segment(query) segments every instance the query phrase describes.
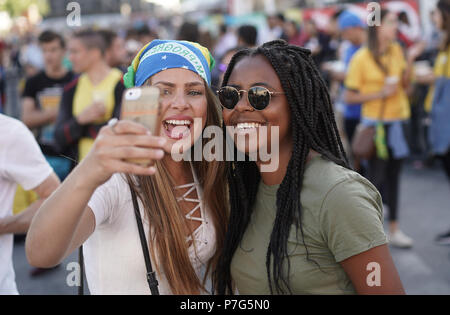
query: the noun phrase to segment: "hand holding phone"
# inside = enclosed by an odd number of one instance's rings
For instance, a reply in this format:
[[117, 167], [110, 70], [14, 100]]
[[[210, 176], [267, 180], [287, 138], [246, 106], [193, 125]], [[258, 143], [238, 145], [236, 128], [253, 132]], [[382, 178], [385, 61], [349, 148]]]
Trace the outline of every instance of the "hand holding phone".
[[[160, 92], [159, 88], [146, 86], [144, 87], [139, 87], [128, 89], [124, 92], [122, 104], [121, 120], [130, 120], [141, 124], [147, 128], [153, 136], [158, 136], [160, 131], [159, 128], [160, 124], [159, 120], [160, 108], [160, 104], [159, 100], [160, 96]], [[152, 164], [151, 160], [146, 160], [138, 159], [140, 160], [131, 159], [126, 161], [145, 166], [148, 166]]]

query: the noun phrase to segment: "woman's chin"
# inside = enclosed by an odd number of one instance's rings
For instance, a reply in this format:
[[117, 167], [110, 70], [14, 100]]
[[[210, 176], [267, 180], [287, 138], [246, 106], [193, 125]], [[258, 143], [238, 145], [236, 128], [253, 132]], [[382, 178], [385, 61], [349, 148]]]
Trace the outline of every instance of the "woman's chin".
[[256, 156], [260, 150], [260, 148], [258, 144], [249, 144], [248, 142], [244, 143], [241, 143], [237, 142], [236, 145], [237, 150], [242, 153], [251, 157], [254, 156]]

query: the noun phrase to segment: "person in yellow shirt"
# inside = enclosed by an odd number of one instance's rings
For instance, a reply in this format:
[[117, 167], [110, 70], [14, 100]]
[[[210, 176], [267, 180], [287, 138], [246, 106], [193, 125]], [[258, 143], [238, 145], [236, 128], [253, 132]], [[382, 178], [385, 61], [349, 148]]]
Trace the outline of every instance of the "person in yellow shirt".
[[412, 65], [420, 51], [414, 48], [410, 52], [406, 61], [402, 49], [396, 41], [398, 22], [396, 14], [382, 9], [381, 16], [381, 26], [368, 26], [368, 40], [367, 45], [359, 50], [354, 56], [350, 64], [345, 83], [346, 89], [345, 99], [348, 104], [362, 104], [362, 124], [369, 126], [382, 122], [385, 134], [384, 139], [387, 156], [376, 156], [369, 161], [368, 178], [382, 193], [383, 198], [389, 209], [390, 232], [389, 239], [391, 245], [404, 248], [410, 248], [414, 242], [398, 228], [398, 216], [399, 182], [403, 159], [409, 155], [409, 150], [403, 130], [403, 123], [410, 118], [410, 107], [406, 92], [410, 81]]
[[106, 44], [104, 38], [99, 32], [91, 30], [84, 30], [74, 34], [69, 43], [69, 57], [75, 72], [81, 75], [65, 86], [55, 130], [55, 140], [62, 150], [70, 148], [70, 157], [73, 161], [74, 165], [82, 160], [90, 150], [101, 127], [105, 125], [109, 119], [114, 117], [118, 118], [120, 114], [120, 108], [122, 95], [125, 88], [122, 81], [122, 72], [108, 65], [105, 58]]

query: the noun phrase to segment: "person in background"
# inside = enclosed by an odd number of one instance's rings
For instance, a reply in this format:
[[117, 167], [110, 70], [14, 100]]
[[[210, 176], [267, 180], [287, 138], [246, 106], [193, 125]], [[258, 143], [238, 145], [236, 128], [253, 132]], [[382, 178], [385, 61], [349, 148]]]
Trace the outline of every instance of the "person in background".
[[333, 82], [328, 72], [324, 69], [324, 65], [328, 62], [338, 60], [339, 56], [338, 54], [341, 42], [340, 34], [338, 24], [338, 19], [343, 11], [342, 9], [338, 9], [330, 18], [328, 22], [327, 26], [324, 31], [318, 30], [318, 40], [320, 49], [314, 58], [331, 92], [332, 97], [336, 95], [335, 90], [336, 92], [336, 86], [333, 86]]
[[226, 24], [221, 24], [219, 28], [220, 32], [219, 37], [215, 46], [214, 51], [214, 56], [218, 57], [222, 57], [227, 51], [237, 46], [237, 37], [235, 33], [228, 28]]
[[123, 39], [115, 32], [110, 30], [103, 29], [98, 32], [103, 36], [105, 41], [107, 45], [105, 53], [105, 59], [108, 65], [112, 68], [116, 68], [120, 70], [125, 73], [126, 71], [126, 55], [127, 53], [125, 47], [125, 43]]
[[238, 38], [238, 46], [240, 46], [250, 48], [255, 47], [257, 44], [258, 31], [256, 27], [252, 25], [243, 25], [238, 28], [237, 32]]
[[[439, 88], [437, 83], [435, 93], [446, 93], [441, 96], [446, 98], [445, 108], [446, 114], [445, 116], [447, 120], [442, 124], [438, 125], [436, 121], [437, 133], [443, 134], [447, 143], [446, 149], [440, 150], [435, 150], [434, 153], [438, 155], [442, 162], [449, 181], [450, 181], [450, 141], [449, 137], [450, 131], [448, 127], [448, 123], [450, 118], [450, 94], [448, 89], [450, 88], [450, 1], [446, 0], [441, 0], [438, 2], [437, 11], [438, 19], [440, 22], [438, 26], [445, 34], [441, 48], [435, 64], [435, 75], [439, 81]], [[436, 236], [436, 243], [450, 245], [450, 230], [449, 230]], [[433, 103], [434, 107], [438, 104], [436, 95]], [[446, 88], [446, 92], [442, 91]], [[435, 123], [433, 120], [431, 124]], [[433, 141], [435, 144], [437, 141]]]
[[[434, 73], [417, 79], [423, 83], [434, 84], [428, 96], [429, 106], [428, 110], [431, 112], [431, 124], [429, 132], [429, 137], [432, 153], [441, 160], [446, 174], [450, 183], [450, 130], [449, 126], [450, 112], [450, 16], [450, 0], [440, 0], [434, 13], [436, 26], [443, 34], [442, 41], [437, 58], [436, 57], [434, 68]], [[444, 245], [450, 245], [450, 229], [436, 236], [436, 243]]]
[[30, 34], [31, 35], [27, 35], [26, 44], [20, 48], [19, 59], [20, 64], [24, 71], [25, 77], [26, 79], [35, 75], [44, 68], [44, 61], [43, 57], [42, 52], [34, 36]]
[[158, 34], [147, 26], [146, 24], [138, 29], [136, 33], [138, 41], [141, 43], [141, 48], [149, 42], [150, 42], [155, 39], [158, 38]]
[[76, 73], [80, 73], [79, 77], [66, 85], [62, 98], [60, 109], [56, 124], [55, 135], [56, 142], [61, 149], [68, 150], [71, 158], [74, 163], [82, 160], [88, 153], [100, 129], [111, 117], [119, 117], [122, 95], [124, 88], [122, 81], [122, 71], [112, 68], [106, 63], [105, 56], [107, 46], [102, 35], [94, 30], [83, 30], [74, 34], [69, 43], [69, 57], [73, 65], [73, 69]]
[[182, 24], [178, 32], [177, 39], [178, 40], [183, 40], [193, 42], [198, 42], [200, 39], [200, 32], [198, 24], [196, 23], [189, 22], [187, 21]]
[[45, 68], [40, 72], [26, 81], [25, 88], [22, 97], [22, 120], [27, 127], [36, 132], [38, 143], [47, 160], [53, 168], [60, 179], [63, 180], [69, 172], [71, 164], [69, 160], [61, 156], [55, 142], [54, 130], [64, 86], [73, 80], [74, 74], [66, 69], [63, 65], [62, 61], [66, 53], [66, 45], [62, 36], [52, 31], [45, 31], [39, 36], [38, 40], [43, 53]]
[[[348, 71], [349, 64], [355, 54], [362, 46], [366, 41], [366, 32], [365, 28], [366, 26], [360, 18], [354, 14], [348, 11], [344, 11], [338, 18], [338, 27], [341, 33], [342, 38], [350, 43], [344, 52], [343, 60], [345, 65], [345, 73]], [[361, 114], [361, 104], [345, 104], [344, 121], [346, 134], [350, 142], [352, 141], [357, 126], [360, 122]], [[343, 83], [345, 80], [345, 74], [340, 78]]]
[[301, 29], [298, 23], [294, 21], [290, 20], [285, 22], [284, 33], [285, 33], [288, 39], [287, 40], [289, 44], [298, 46], [300, 47], [304, 45], [304, 38], [302, 35]]
[[349, 104], [362, 104], [362, 123], [368, 126], [374, 126], [382, 121], [382, 125], [378, 128], [379, 150], [369, 162], [367, 177], [377, 188], [382, 194], [383, 198], [389, 209], [389, 241], [392, 246], [404, 248], [409, 248], [413, 246], [413, 240], [400, 230], [398, 224], [398, 217], [400, 178], [403, 161], [410, 154], [403, 129], [405, 122], [410, 118], [410, 106], [406, 92], [411, 80], [412, 66], [417, 56], [412, 52], [405, 58], [402, 48], [396, 41], [398, 22], [396, 14], [383, 9], [381, 13], [381, 26], [368, 26], [368, 43], [366, 47], [360, 49], [351, 60], [345, 83], [346, 89], [345, 101]]
[[282, 13], [273, 14], [266, 17], [267, 27], [262, 29], [261, 30], [258, 35], [257, 44], [262, 44], [266, 42], [278, 39], [288, 40], [288, 38], [284, 31], [284, 27], [285, 19], [284, 15]]
[[[71, 161], [64, 156], [66, 152], [60, 151], [57, 147], [54, 136], [55, 124], [58, 113], [64, 86], [74, 79], [74, 74], [63, 66], [63, 60], [66, 53], [66, 45], [62, 36], [52, 31], [47, 30], [41, 33], [38, 38], [38, 43], [43, 55], [44, 63], [44, 69], [26, 80], [24, 90], [22, 94], [22, 121], [29, 129], [33, 131], [40, 148], [46, 159], [62, 182], [71, 170]], [[34, 191], [29, 191], [20, 185], [18, 185], [13, 204], [14, 213], [20, 213], [29, 207], [38, 197]], [[30, 273], [33, 277], [38, 276], [48, 271], [48, 269], [38, 268], [33, 268]]]
[[[44, 69], [35, 74], [30, 77], [26, 77], [20, 90], [22, 95], [21, 118], [25, 125], [32, 130], [35, 135], [40, 148], [47, 160], [55, 171], [61, 181], [69, 172], [70, 162], [60, 156], [54, 145], [53, 130], [63, 86], [72, 79], [73, 75], [66, 70], [62, 65], [62, 61], [65, 51], [65, 44], [63, 38], [54, 32], [48, 31], [44, 31], [38, 38], [39, 49], [42, 54], [44, 65]], [[38, 195], [32, 190], [26, 191], [21, 185], [17, 185], [16, 191], [13, 204], [13, 214], [19, 214], [26, 209], [38, 199]], [[37, 276], [47, 271], [46, 269], [34, 268], [30, 271], [32, 277]], [[34, 72], [35, 67], [27, 67], [28, 70], [33, 69]]]
[[315, 21], [311, 19], [304, 22], [304, 28], [307, 39], [305, 42], [304, 47], [311, 50], [312, 55], [315, 62], [317, 66], [321, 69], [322, 64], [327, 61], [333, 60], [336, 58], [331, 58], [330, 55], [329, 42], [330, 44], [330, 36], [322, 32], [318, 29]]
[[[355, 53], [359, 50], [366, 40], [366, 33], [365, 28], [366, 24], [356, 15], [349, 11], [344, 11], [338, 16], [337, 26], [343, 40], [339, 62], [335, 62], [325, 63], [322, 68], [326, 71], [333, 82], [338, 82], [339, 85], [336, 102], [336, 107], [342, 118], [342, 123], [346, 138], [350, 146], [357, 127], [360, 122], [361, 114], [361, 104], [346, 104], [343, 95], [345, 91], [343, 84], [344, 83], [350, 62]], [[363, 167], [361, 161], [357, 158], [353, 156], [353, 168], [358, 172], [362, 174], [364, 173]]]
[[5, 71], [3, 63], [4, 61], [4, 57], [5, 43], [2, 41], [0, 41], [0, 114], [5, 112], [6, 97], [5, 92]]
[[212, 86], [217, 88], [221, 85], [223, 78], [224, 75], [231, 60], [235, 53], [239, 52], [238, 51], [243, 49], [243, 47], [234, 47], [225, 52], [225, 54], [220, 58], [219, 63], [213, 70], [212, 73]]
[[[59, 179], [44, 157], [33, 135], [22, 122], [4, 115], [0, 114], [0, 227], [0, 295], [18, 294], [12, 260], [13, 246], [13, 234], [20, 233], [26, 233], [37, 210], [46, 198], [50, 196], [60, 183]], [[17, 215], [13, 215], [12, 210], [14, 195], [18, 183], [26, 189], [35, 191], [38, 196], [38, 200], [30, 205], [27, 209]]]

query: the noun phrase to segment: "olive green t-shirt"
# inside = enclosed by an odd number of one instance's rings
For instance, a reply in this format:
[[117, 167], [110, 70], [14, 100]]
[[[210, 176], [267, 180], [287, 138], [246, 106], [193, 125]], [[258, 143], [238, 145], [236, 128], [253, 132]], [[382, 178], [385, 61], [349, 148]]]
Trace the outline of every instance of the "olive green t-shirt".
[[[355, 289], [339, 262], [370, 249], [388, 243], [383, 227], [382, 199], [376, 188], [367, 180], [355, 172], [351, 171], [317, 155], [306, 166], [301, 194], [302, 216], [302, 227], [305, 241], [309, 254], [309, 261], [300, 231], [292, 223], [288, 240], [288, 250], [290, 262], [289, 284], [293, 294], [356, 294]], [[266, 255], [276, 213], [276, 195], [279, 185], [271, 186], [265, 185], [261, 180], [250, 223], [234, 255], [231, 266], [231, 274], [240, 294], [270, 294], [266, 265]], [[283, 269], [287, 272], [286, 263]]]

